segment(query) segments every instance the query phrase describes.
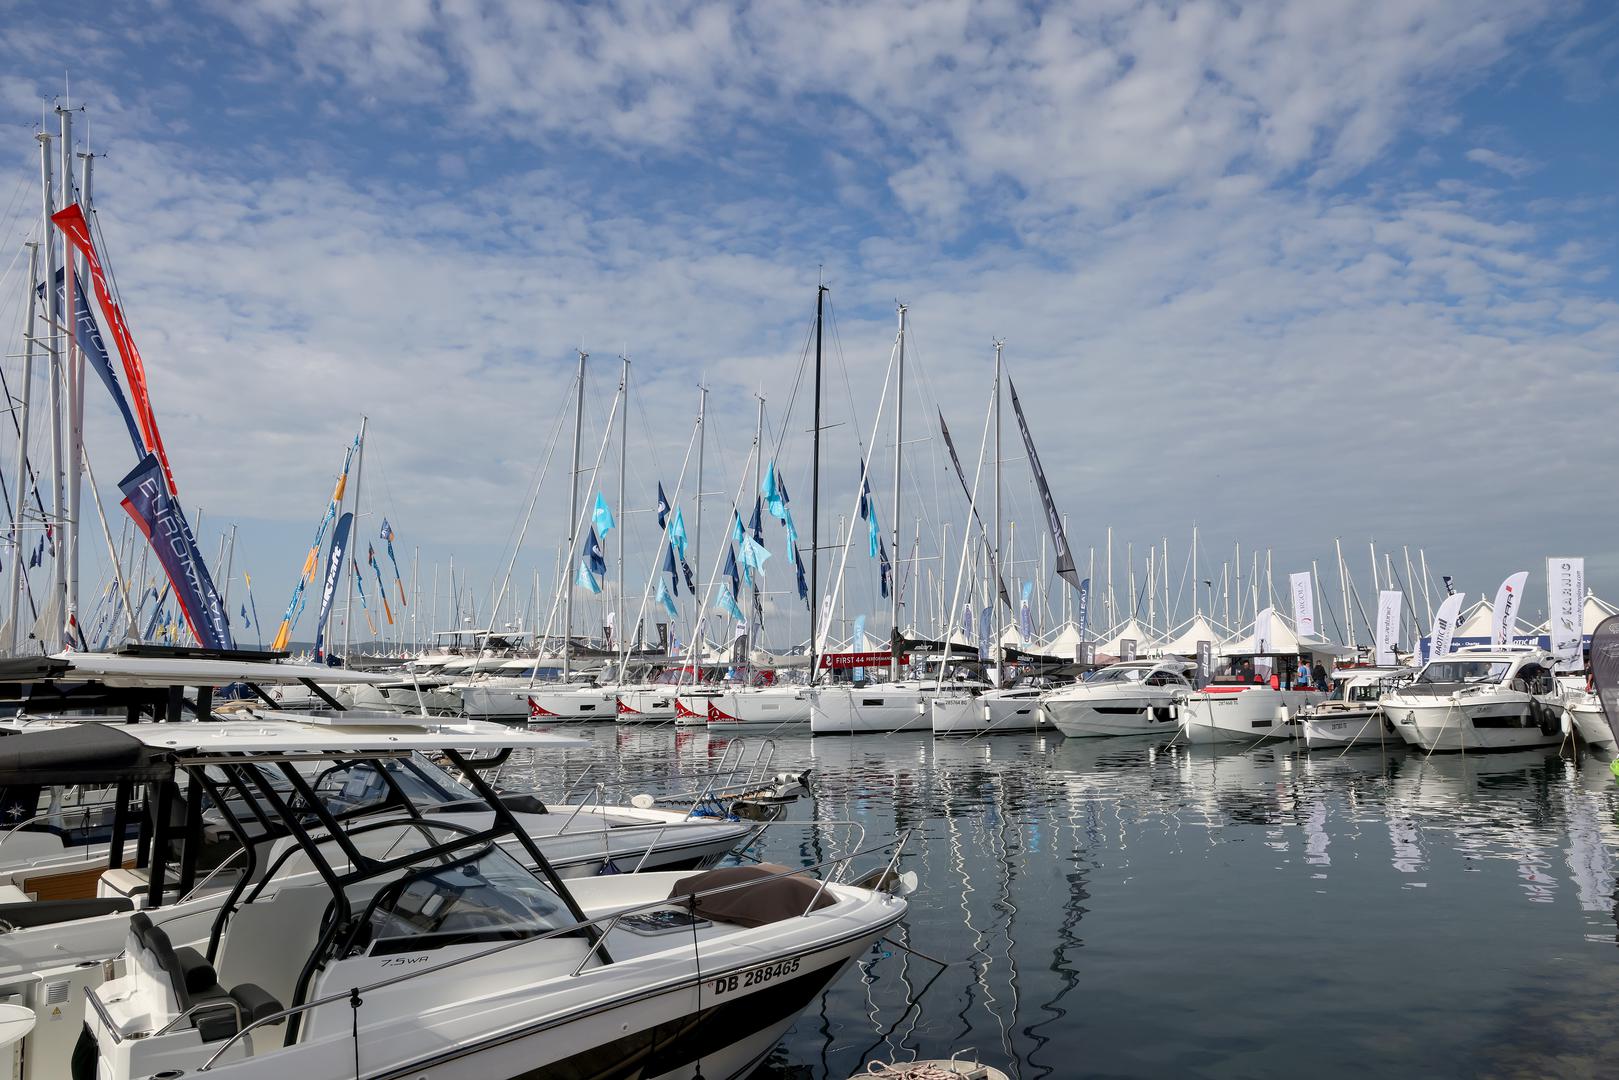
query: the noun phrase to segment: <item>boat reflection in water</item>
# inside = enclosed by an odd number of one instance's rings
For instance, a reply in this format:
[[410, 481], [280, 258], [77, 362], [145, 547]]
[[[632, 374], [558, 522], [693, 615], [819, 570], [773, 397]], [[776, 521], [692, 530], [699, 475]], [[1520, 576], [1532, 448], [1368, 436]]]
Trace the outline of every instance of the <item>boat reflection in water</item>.
[[[905, 921], [805, 1012], [760, 1076], [843, 1080], [871, 1061], [948, 1056], [962, 1046], [1016, 1077], [1211, 1075], [1289, 1078], [1303, 1071], [1461, 1077], [1496, 1072], [1602, 1075], [1612, 1055], [1606, 1041], [1619, 1024], [1613, 962], [1619, 798], [1603, 758], [1556, 747], [1491, 754], [1427, 755], [1393, 747], [1305, 753], [1293, 742], [1190, 746], [1170, 738], [1072, 739], [1042, 734], [947, 742], [920, 730], [850, 739], [775, 738], [777, 767], [812, 770], [814, 797], [790, 806], [786, 821], [770, 825], [751, 854], [777, 862], [810, 864], [871, 839], [916, 829], [903, 865], [922, 880]], [[644, 729], [615, 763], [613, 734], [592, 732], [628, 790], [678, 762], [682, 773], [719, 762], [728, 740], [680, 741], [672, 728]], [[1546, 1018], [1532, 1037], [1511, 1037], [1521, 1013]]]

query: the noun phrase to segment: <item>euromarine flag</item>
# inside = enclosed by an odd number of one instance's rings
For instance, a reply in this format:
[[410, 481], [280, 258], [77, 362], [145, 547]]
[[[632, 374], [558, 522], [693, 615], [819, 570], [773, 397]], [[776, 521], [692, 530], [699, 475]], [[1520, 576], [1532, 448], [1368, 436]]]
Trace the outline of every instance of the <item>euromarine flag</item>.
[[348, 539], [353, 520], [353, 513], [345, 512], [338, 521], [333, 536], [318, 612], [314, 653], [317, 659], [324, 658], [324, 638], [338, 582], [341, 578], [344, 557], [348, 550]]
[[158, 455], [149, 452], [119, 484], [125, 509], [148, 540], [163, 567], [193, 638], [205, 648], [223, 650], [234, 649], [227, 613], [204, 562], [191, 529], [164, 478]]
[[[118, 377], [112, 366], [104, 340], [89, 303], [89, 299], [81, 281], [76, 274], [74, 280], [75, 338], [80, 350], [108, 390], [119, 410], [138, 455], [144, 455], [147, 447]], [[67, 311], [64, 270], [58, 270], [55, 277], [59, 311]], [[38, 290], [43, 293], [43, 282]]]

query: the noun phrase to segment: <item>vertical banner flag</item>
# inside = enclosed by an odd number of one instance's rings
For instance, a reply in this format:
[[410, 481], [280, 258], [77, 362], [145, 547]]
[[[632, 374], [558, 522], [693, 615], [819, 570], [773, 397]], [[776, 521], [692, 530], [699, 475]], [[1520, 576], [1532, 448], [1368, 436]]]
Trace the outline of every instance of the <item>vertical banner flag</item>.
[[388, 556], [393, 570], [400, 603], [402, 609], [408, 606], [404, 589], [393, 545], [395, 535], [387, 518], [384, 518], [379, 538], [385, 541]]
[[1290, 578], [1296, 634], [1301, 638], [1312, 638], [1317, 636], [1313, 597], [1312, 575], [1308, 572], [1290, 574]]
[[1492, 644], [1498, 647], [1510, 644], [1517, 631], [1517, 617], [1528, 575], [1527, 571], [1521, 571], [1511, 575], [1503, 581], [1497, 593], [1493, 611]]
[[1009, 395], [1024, 442], [1028, 459], [1053, 539], [1055, 555], [1054, 569], [1057, 574], [1077, 589], [1080, 582], [1062, 524], [1061, 516], [1056, 508], [1013, 383], [1009, 375], [1007, 381]]
[[1268, 653], [1271, 648], [1273, 637], [1273, 625], [1274, 607], [1266, 607], [1258, 612], [1255, 616], [1253, 625], [1251, 643], [1251, 651], [1256, 654]]
[[598, 491], [592, 514], [593, 524], [600, 537], [605, 538], [616, 524], [603, 494]]
[[1619, 614], [1605, 618], [1597, 627], [1592, 636], [1590, 661], [1592, 685], [1611, 731], [1619, 738]]
[[[113, 368], [100, 330], [89, 305], [89, 297], [76, 273], [74, 283], [75, 337], [79, 348], [108, 390], [119, 410], [138, 455], [145, 455], [146, 446], [117, 375]], [[58, 270], [55, 278], [59, 310], [65, 312], [67, 308], [64, 270]], [[43, 292], [43, 282], [38, 291]]]
[[1023, 582], [1021, 595], [1020, 616], [1020, 631], [1026, 642], [1033, 638], [1032, 619], [1030, 604], [1034, 581]]
[[157, 455], [148, 452], [134, 469], [119, 482], [124, 507], [147, 538], [164, 569], [194, 639], [205, 648], [227, 650], [234, 648], [226, 611], [203, 560], [190, 527], [163, 476]]
[[668, 513], [670, 508], [668, 500], [660, 480], [657, 486], [657, 499], [656, 512], [659, 530], [665, 529]]
[[[374, 572], [380, 597], [383, 604], [388, 625], [394, 625], [394, 620], [376, 554], [374, 545], [368, 544], [368, 562]], [[356, 576], [360, 576], [356, 565]]]
[[[956, 449], [941, 410], [938, 414], [941, 434], [953, 468], [971, 509], [980, 534], [988, 544], [988, 529], [978, 511], [976, 502], [965, 478]], [[997, 584], [1001, 601], [1010, 609], [1012, 605], [1009, 594], [997, 568]]]
[[1565, 671], [1578, 670], [1582, 667], [1583, 623], [1583, 607], [1585, 587], [1583, 558], [1547, 558], [1548, 597], [1548, 626], [1551, 652], [1557, 657], [1557, 669]]
[[1454, 595], [1456, 591], [1454, 587], [1452, 577], [1445, 574], [1442, 578], [1442, 582], [1446, 591], [1447, 595]]
[[53, 215], [51, 220], [63, 233], [67, 240], [85, 259], [91, 274], [98, 300], [108, 321], [115, 345], [122, 359], [135, 413], [142, 434], [145, 449], [156, 455], [170, 493], [177, 494], [172, 474], [150, 402], [144, 367], [122, 312], [111, 296], [101, 262], [92, 242], [89, 227], [80, 207], [74, 203]]
[[1392, 667], [1397, 663], [1396, 649], [1400, 619], [1400, 611], [1403, 598], [1402, 592], [1397, 590], [1381, 590], [1379, 594], [1376, 630], [1374, 663], [1378, 666]]
[[1465, 600], [1465, 594], [1453, 593], [1447, 596], [1435, 613], [1429, 641], [1428, 660], [1434, 660], [1449, 653], [1462, 606]]
[[1205, 640], [1201, 640], [1196, 643], [1196, 686], [1200, 689], [1208, 685], [1212, 678], [1212, 642]]
[[1090, 580], [1087, 576], [1080, 584], [1077, 608], [1077, 617], [1078, 633], [1082, 640], [1086, 638], [1088, 633]]
[[315, 657], [319, 659], [324, 657], [324, 642], [327, 625], [338, 582], [341, 576], [344, 557], [348, 549], [348, 537], [353, 523], [353, 513], [345, 512], [339, 520], [334, 531], [316, 624]]
[[378, 633], [376, 625], [369, 612], [369, 607], [364, 585], [363, 576], [360, 570], [358, 563], [351, 558], [351, 565], [362, 606], [362, 611], [372, 637], [376, 637]]
[[1135, 638], [1129, 639], [1122, 639], [1120, 643], [1120, 660], [1125, 662], [1134, 661], [1137, 657], [1137, 650], [1138, 644]]

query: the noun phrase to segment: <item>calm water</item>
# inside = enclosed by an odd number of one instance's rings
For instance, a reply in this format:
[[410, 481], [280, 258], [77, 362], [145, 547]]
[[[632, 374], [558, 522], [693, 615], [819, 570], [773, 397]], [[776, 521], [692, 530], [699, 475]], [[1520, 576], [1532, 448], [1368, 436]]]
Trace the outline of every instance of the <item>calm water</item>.
[[[1576, 1076], [1619, 1076], [1619, 966], [1614, 863], [1619, 847], [1619, 792], [1604, 760], [1545, 752], [1439, 757], [1373, 750], [1303, 756], [1283, 750], [1215, 751], [1149, 741], [1010, 736], [967, 742], [900, 734], [836, 739], [777, 738], [779, 767], [813, 767], [816, 795], [768, 830], [757, 851], [771, 861], [805, 865], [854, 849], [861, 824], [868, 845], [914, 830], [902, 864], [922, 879], [897, 939], [950, 964], [945, 968], [882, 943], [806, 1012], [759, 1077], [839, 1080], [862, 1071], [866, 1060], [943, 1056], [965, 1046], [1017, 1077]], [[534, 779], [550, 792], [593, 761], [628, 787], [706, 768], [724, 752], [724, 740], [665, 729], [625, 731], [598, 725], [569, 728], [593, 742], [537, 766]]]

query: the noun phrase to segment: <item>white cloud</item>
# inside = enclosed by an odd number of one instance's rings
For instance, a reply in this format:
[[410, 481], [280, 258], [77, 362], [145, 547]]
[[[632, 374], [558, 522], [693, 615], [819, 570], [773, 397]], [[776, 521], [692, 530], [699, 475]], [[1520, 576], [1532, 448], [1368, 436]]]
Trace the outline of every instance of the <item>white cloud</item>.
[[1476, 147], [1467, 151], [1465, 155], [1467, 159], [1485, 167], [1495, 170], [1515, 179], [1521, 178], [1537, 170], [1539, 166], [1529, 159], [1509, 155], [1483, 147]]

